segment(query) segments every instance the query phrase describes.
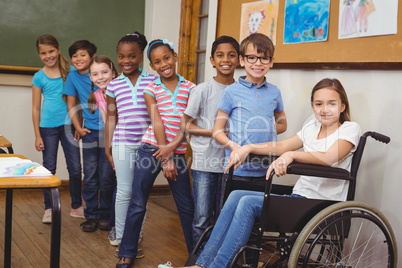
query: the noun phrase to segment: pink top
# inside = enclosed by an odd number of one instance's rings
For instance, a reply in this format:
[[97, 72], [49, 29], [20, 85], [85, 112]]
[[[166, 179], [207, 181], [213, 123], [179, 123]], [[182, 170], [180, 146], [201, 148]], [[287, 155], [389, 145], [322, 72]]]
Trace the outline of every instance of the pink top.
[[100, 110], [102, 110], [106, 115], [107, 113], [107, 102], [103, 93], [102, 89], [100, 88], [94, 92], [94, 94], [96, 101], [96, 107]]

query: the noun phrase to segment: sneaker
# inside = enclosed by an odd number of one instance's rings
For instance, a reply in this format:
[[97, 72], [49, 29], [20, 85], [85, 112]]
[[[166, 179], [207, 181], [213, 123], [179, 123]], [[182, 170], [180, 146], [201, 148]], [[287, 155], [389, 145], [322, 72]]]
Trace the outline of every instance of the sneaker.
[[89, 219], [79, 225], [82, 226], [83, 231], [86, 232], [92, 232], [96, 231], [98, 223], [99, 222], [95, 219]]
[[75, 209], [71, 208], [70, 212], [70, 216], [74, 218], [81, 218], [85, 219], [84, 213], [84, 209], [83, 206], [79, 206], [81, 207]]
[[168, 260], [166, 264], [162, 264], [158, 265], [158, 268], [171, 268], [172, 266], [171, 262], [169, 261]]
[[107, 218], [101, 217], [103, 218], [100, 218], [98, 222], [99, 228], [101, 230], [109, 230], [109, 219]]
[[145, 256], [143, 251], [140, 247], [137, 251], [136, 259], [141, 259], [145, 257], [143, 256]]
[[42, 219], [42, 223], [47, 224], [51, 224], [52, 220], [52, 210], [50, 209], [46, 209]]
[[109, 233], [108, 237], [109, 241], [112, 246], [118, 246], [118, 242], [116, 238], [116, 228], [114, 227], [113, 226]]

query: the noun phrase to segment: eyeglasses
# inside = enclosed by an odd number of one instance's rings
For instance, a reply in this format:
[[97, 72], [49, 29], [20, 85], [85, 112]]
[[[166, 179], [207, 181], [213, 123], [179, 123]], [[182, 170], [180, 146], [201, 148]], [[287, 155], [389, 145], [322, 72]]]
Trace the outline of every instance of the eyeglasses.
[[262, 64], [269, 64], [271, 61], [272, 57], [260, 57], [253, 55], [244, 55], [244, 56], [247, 60], [247, 62], [251, 64], [256, 63], [258, 59], [259, 59]]

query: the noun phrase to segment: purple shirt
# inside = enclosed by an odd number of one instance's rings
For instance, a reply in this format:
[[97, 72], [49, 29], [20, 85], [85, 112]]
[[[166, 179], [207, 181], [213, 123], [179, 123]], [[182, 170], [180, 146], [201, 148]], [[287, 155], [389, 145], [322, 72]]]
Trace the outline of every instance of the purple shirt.
[[139, 146], [141, 142], [141, 139], [151, 122], [147, 112], [146, 106], [143, 94], [143, 90], [153, 81], [158, 77], [148, 73], [140, 69], [142, 72], [137, 81], [134, 87], [129, 79], [129, 78], [122, 74], [108, 84], [106, 94], [111, 97], [116, 99], [118, 121], [113, 136], [112, 145], [120, 144], [135, 145]]

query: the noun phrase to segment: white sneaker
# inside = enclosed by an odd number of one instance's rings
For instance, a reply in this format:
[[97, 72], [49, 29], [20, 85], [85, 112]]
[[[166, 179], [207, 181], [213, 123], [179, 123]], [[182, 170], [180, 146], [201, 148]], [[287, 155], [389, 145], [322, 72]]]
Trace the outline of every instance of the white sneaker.
[[116, 237], [116, 230], [114, 226], [110, 231], [108, 237], [109, 240], [111, 245], [114, 246], [118, 246], [118, 243]]
[[52, 222], [52, 210], [50, 209], [46, 209], [42, 219], [42, 223], [49, 224]]

